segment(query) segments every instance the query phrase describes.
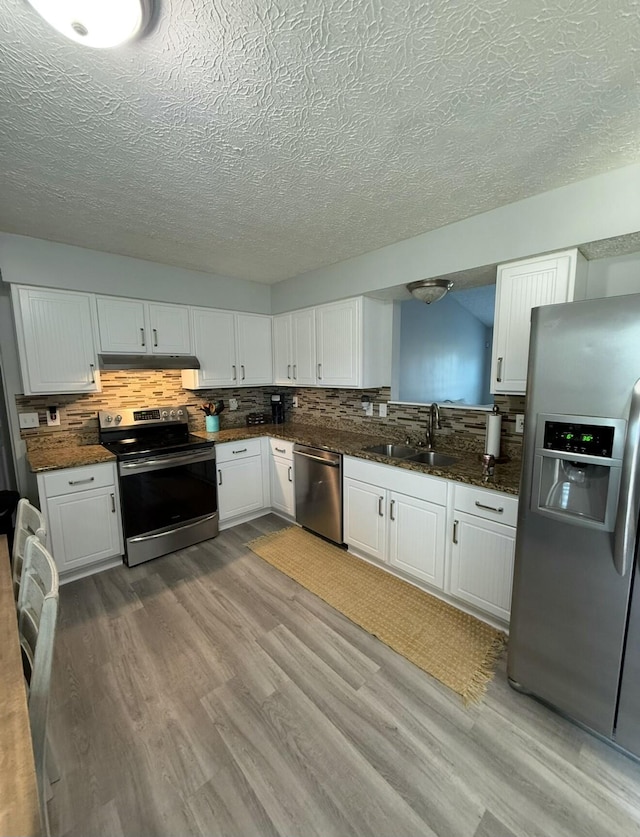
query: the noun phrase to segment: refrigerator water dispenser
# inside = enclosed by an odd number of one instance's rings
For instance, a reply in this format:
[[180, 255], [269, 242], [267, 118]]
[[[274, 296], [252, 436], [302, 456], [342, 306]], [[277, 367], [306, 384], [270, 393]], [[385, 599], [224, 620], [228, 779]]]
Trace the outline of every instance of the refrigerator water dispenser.
[[531, 500], [531, 511], [561, 520], [569, 524], [588, 526], [608, 531], [613, 531], [620, 481], [625, 424], [622, 420], [575, 416], [539, 415], [536, 429], [536, 449]]

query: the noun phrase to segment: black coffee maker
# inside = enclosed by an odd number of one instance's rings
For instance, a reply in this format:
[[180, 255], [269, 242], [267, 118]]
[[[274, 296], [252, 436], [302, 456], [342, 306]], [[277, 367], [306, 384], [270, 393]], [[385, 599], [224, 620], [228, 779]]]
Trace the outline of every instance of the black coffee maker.
[[272, 419], [272, 424], [282, 424], [285, 420], [284, 402], [282, 396], [278, 394], [271, 395]]

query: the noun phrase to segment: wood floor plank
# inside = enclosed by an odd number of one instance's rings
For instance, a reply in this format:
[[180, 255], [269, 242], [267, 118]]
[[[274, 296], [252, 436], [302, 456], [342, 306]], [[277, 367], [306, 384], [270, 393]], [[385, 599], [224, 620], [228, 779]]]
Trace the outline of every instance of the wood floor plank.
[[49, 804], [52, 835], [259, 837], [430, 835], [450, 837], [640, 837], [640, 766], [539, 704], [509, 689], [502, 663], [481, 704], [465, 709], [459, 697], [245, 548], [247, 541], [288, 524], [271, 515], [225, 531], [217, 538], [131, 569], [124, 566], [62, 587], [51, 696], [50, 731], [62, 774]]

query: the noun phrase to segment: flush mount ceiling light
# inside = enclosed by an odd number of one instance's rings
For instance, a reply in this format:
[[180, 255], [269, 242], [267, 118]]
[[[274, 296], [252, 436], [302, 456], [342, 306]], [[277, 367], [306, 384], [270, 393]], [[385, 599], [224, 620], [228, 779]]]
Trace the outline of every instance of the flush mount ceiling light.
[[40, 15], [52, 26], [67, 37], [83, 45], [95, 48], [111, 48], [130, 40], [141, 33], [149, 18], [151, 0], [28, 0]]
[[440, 278], [441, 279], [428, 279], [416, 281], [411, 283], [406, 286], [413, 296], [420, 301], [429, 304], [437, 301], [444, 297], [449, 290], [453, 287], [453, 282], [449, 280]]

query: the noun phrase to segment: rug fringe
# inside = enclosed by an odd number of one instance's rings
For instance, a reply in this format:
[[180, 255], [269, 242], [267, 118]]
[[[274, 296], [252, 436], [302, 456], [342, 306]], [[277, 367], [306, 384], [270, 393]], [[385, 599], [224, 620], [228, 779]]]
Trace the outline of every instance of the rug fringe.
[[507, 646], [508, 638], [506, 634], [501, 633], [492, 640], [484, 659], [474, 674], [469, 686], [461, 696], [466, 707], [480, 701], [486, 693], [489, 684], [493, 679], [495, 675], [495, 667], [497, 663], [502, 656]]

